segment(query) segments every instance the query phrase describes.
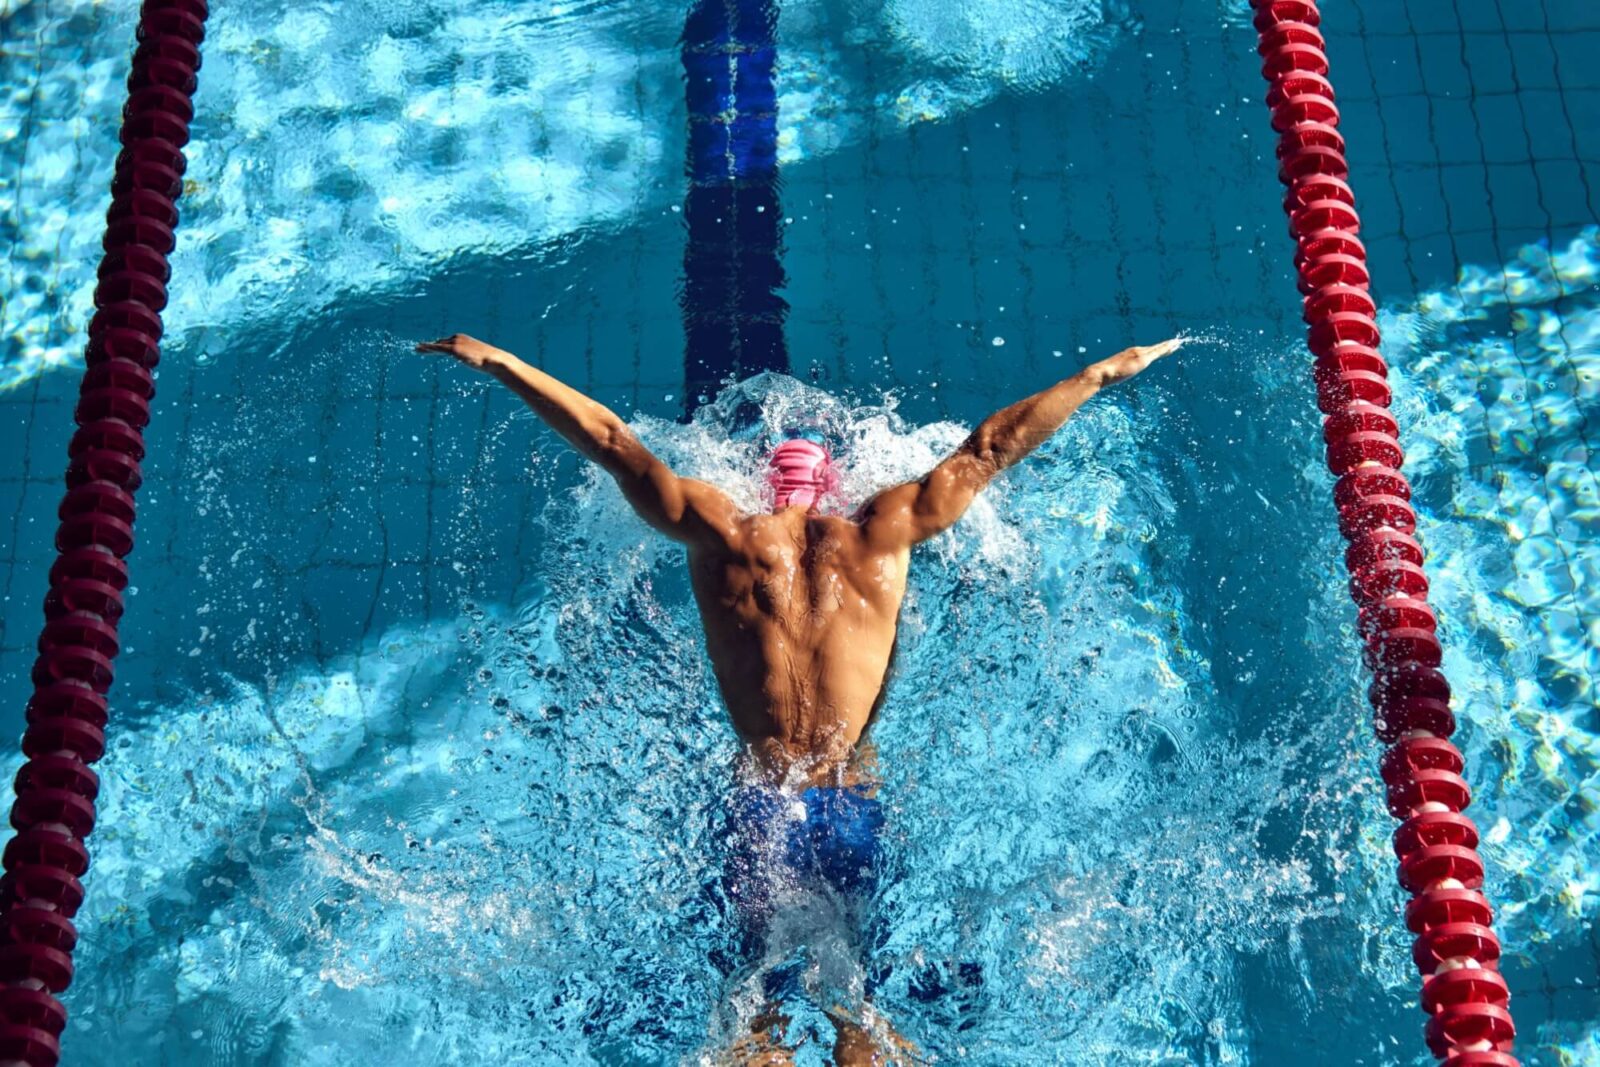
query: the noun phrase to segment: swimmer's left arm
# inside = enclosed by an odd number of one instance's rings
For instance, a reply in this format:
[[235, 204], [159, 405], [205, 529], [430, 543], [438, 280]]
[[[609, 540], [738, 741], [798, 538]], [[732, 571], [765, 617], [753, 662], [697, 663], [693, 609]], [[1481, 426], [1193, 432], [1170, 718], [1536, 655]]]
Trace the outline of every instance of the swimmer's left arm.
[[879, 548], [890, 549], [927, 540], [953, 525], [970, 506], [979, 492], [1004, 469], [1016, 464], [1053, 436], [1078, 409], [1103, 388], [1137, 375], [1156, 360], [1180, 348], [1184, 339], [1177, 338], [1154, 345], [1133, 347], [1086, 367], [1082, 371], [985, 418], [955, 452], [919, 480], [886, 489], [866, 504], [861, 515], [862, 528]]
[[435, 341], [419, 343], [415, 350], [450, 355], [463, 364], [488, 373], [518, 394], [531, 409], [580, 453], [610, 473], [635, 511], [658, 531], [688, 544], [728, 539], [737, 528], [737, 508], [725, 494], [707, 483], [680, 477], [645, 447], [621, 418], [604, 405], [510, 353], [465, 335], [458, 334]]

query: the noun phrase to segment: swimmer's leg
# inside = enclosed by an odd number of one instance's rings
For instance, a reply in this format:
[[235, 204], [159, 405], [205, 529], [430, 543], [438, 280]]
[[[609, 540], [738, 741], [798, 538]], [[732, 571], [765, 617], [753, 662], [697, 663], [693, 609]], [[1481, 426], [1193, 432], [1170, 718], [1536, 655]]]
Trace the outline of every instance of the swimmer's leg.
[[884, 1032], [876, 1036], [864, 1026], [837, 1009], [825, 1013], [835, 1027], [834, 1061], [840, 1067], [913, 1067], [924, 1062], [917, 1047], [899, 1035], [882, 1015], [875, 1012], [877, 1028]]
[[837, 1012], [830, 1012], [826, 1014], [837, 1030], [834, 1051], [834, 1060], [838, 1067], [877, 1067], [887, 1062], [866, 1030]]
[[[790, 1020], [779, 1012], [777, 1003], [773, 1002], [765, 1006], [750, 1023], [750, 1032], [736, 1040], [718, 1061], [719, 1067], [791, 1067], [794, 1062], [793, 1051], [783, 1044], [783, 1035]], [[730, 1004], [727, 1009], [732, 1013], [737, 1010]]]
[[851, 907], [858, 925], [857, 951], [868, 977], [858, 1019], [840, 1005], [825, 1013], [835, 1027], [834, 1061], [842, 1067], [908, 1067], [925, 1062], [918, 1048], [900, 1036], [873, 1004], [869, 955], [877, 939], [875, 910], [879, 876], [883, 868], [881, 837], [885, 820], [882, 805], [865, 790], [853, 786], [834, 789], [810, 789], [806, 795], [811, 849], [818, 872]]
[[760, 1007], [750, 1014], [751, 999], [745, 991], [750, 987], [747, 982], [730, 980], [721, 1008], [722, 1025], [739, 1034], [714, 1063], [730, 1067], [790, 1065], [796, 1050], [784, 1042], [790, 1019], [782, 1010], [785, 997], [794, 995], [799, 976], [798, 964], [786, 964], [763, 971], [753, 970], [760, 965], [759, 957], [752, 957], [743, 968], [746, 978], [756, 978], [761, 986]]
[[[779, 875], [774, 834], [779, 825], [778, 812], [783, 801], [780, 794], [768, 787], [745, 787], [736, 791], [731, 799], [719, 905], [734, 931], [732, 951], [718, 951], [713, 958], [724, 978], [724, 994], [715, 1024], [717, 1029], [736, 1036], [709, 1060], [719, 1067], [788, 1067], [794, 1063], [794, 1053], [783, 1041], [790, 1020], [780, 1011], [780, 991], [769, 975], [760, 974], [775, 903], [773, 879]], [[761, 976], [760, 1008], [750, 1015], [749, 980]]]

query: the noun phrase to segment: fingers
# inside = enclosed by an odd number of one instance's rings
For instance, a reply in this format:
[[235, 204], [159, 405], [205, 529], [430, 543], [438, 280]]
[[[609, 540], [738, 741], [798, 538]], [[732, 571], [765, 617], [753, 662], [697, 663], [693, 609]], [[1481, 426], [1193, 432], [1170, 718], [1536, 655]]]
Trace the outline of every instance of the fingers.
[[1151, 358], [1158, 358], [1172, 353], [1185, 344], [1188, 339], [1180, 336], [1154, 345], [1145, 347], [1142, 352]]
[[459, 362], [475, 369], [485, 369], [495, 358], [507, 354], [467, 335], [458, 333], [437, 340], [420, 342], [414, 346], [415, 351], [421, 353], [437, 353], [447, 355]]

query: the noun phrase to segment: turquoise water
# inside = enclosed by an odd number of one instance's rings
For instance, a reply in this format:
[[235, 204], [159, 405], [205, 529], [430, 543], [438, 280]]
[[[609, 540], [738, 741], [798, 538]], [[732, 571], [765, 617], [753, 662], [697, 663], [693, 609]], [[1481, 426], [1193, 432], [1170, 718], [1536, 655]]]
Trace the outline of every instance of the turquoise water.
[[[1320, 448], [1247, 13], [1228, 3], [786, 5], [780, 28], [792, 377], [745, 381], [684, 426], [677, 280], [682, 144], [676, 13], [652, 7], [429, 4], [219, 7], [207, 53], [134, 576], [68, 1042], [78, 1064], [700, 1063], [754, 991], [726, 988], [707, 955], [730, 935], [710, 903], [733, 738], [716, 703], [677, 549], [659, 542], [508, 397], [407, 347], [456, 328], [495, 339], [614, 405], [679, 469], [756, 500], [752, 423], [817, 411], [843, 441], [851, 496], [921, 472], [990, 410], [1125, 344], [1187, 331], [1198, 340], [1139, 381], [1098, 400], [914, 561], [898, 674], [877, 730], [891, 823], [877, 1009], [938, 1062], [985, 1064], [1422, 1064], [1421, 1020]], [[1600, 28], [1582, 4], [1461, 2], [1330, 9], [1328, 31], [1447, 652], [1526, 1064], [1600, 1064], [1596, 873], [1596, 478], [1589, 443], [1600, 365], [1600, 241], [1590, 189], [1600, 187], [1600, 86], [1584, 59]], [[0, 678], [22, 694], [44, 580], [132, 8], [59, 2], [6, 7], [0, 178], [7, 257], [0, 416]], [[822, 1009], [863, 980], [825, 900], [803, 900], [806, 927], [778, 945], [806, 962], [792, 1030], [810, 1064], [832, 1040]]]

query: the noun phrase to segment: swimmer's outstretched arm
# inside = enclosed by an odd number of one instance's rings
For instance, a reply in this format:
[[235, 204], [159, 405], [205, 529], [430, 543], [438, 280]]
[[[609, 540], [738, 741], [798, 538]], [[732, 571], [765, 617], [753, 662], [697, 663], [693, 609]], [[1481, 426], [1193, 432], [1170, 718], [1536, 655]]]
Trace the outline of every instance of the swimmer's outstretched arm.
[[469, 367], [486, 372], [516, 392], [538, 416], [582, 454], [610, 473], [635, 511], [658, 531], [685, 543], [713, 543], [733, 537], [737, 527], [737, 508], [725, 494], [707, 483], [680, 477], [646, 448], [620, 418], [607, 407], [505, 351], [460, 333], [439, 340], [416, 344], [416, 351], [446, 354]]
[[1017, 463], [1051, 437], [1079, 407], [1102, 388], [1138, 374], [1157, 359], [1176, 350], [1184, 341], [1180, 337], [1156, 345], [1133, 347], [1092, 365], [1047, 389], [996, 412], [981, 422], [964, 443], [924, 478], [885, 490], [868, 502], [860, 516], [866, 534], [879, 547], [889, 550], [929, 539], [955, 523], [983, 488], [1001, 471]]

